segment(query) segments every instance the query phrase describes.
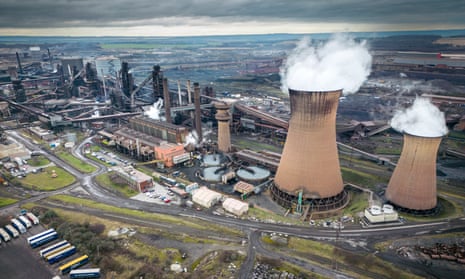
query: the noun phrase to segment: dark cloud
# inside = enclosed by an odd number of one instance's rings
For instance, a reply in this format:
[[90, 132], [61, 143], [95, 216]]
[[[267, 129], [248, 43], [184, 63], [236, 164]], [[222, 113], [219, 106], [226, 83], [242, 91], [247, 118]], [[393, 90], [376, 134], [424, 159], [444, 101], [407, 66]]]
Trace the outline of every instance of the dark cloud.
[[[0, 7], [0, 28], [41, 28], [72, 27], [109, 27], [132, 26], [148, 24], [182, 24], [175, 18], [209, 18], [226, 23], [236, 21], [245, 21], [249, 20], [266, 21], [331, 23], [390, 24], [423, 24], [427, 27], [438, 24], [447, 25], [465, 25], [465, 0], [424, 0], [420, 1], [406, 0], [377, 1], [371, 0], [232, 0], [224, 1], [202, 0], [165, 0], [161, 1], [143, 0], [32, 0], [1, 0]], [[165, 21], [168, 16], [173, 20]]]

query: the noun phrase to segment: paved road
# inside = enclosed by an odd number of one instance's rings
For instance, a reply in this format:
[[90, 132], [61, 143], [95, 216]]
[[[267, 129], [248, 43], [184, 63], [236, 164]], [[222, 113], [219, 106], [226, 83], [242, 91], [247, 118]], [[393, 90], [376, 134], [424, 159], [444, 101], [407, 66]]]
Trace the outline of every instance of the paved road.
[[[67, 190], [80, 184], [91, 196], [93, 200], [111, 205], [150, 212], [166, 214], [188, 218], [196, 218], [246, 231], [252, 231], [249, 235], [249, 256], [246, 260], [245, 265], [241, 270], [241, 278], [246, 278], [253, 268], [253, 260], [256, 252], [272, 257], [274, 253], [269, 251], [262, 246], [257, 235], [261, 232], [278, 233], [309, 238], [313, 237], [329, 239], [336, 239], [336, 233], [335, 229], [295, 226], [264, 223], [213, 215], [209, 213], [188, 210], [178, 207], [172, 207], [122, 198], [98, 186], [94, 181], [95, 176], [107, 171], [107, 167], [96, 164], [82, 155], [81, 151], [84, 144], [90, 141], [89, 137], [73, 150], [73, 154], [82, 160], [97, 167], [97, 171], [91, 174], [82, 174], [49, 152], [40, 149], [35, 145], [24, 139], [14, 131], [9, 131], [10, 135], [30, 149], [41, 152], [56, 164], [76, 176], [78, 183], [67, 188], [58, 191], [45, 193], [22, 202], [36, 201]], [[388, 227], [357, 229], [344, 229], [339, 234], [339, 239], [356, 239], [385, 238], [396, 238], [418, 234], [436, 234], [449, 229], [460, 229], [465, 230], [465, 218], [456, 218], [446, 221], [405, 225], [397, 225]], [[328, 274], [327, 270], [309, 264], [298, 259], [286, 256], [280, 258], [302, 267], [323, 274]], [[341, 274], [335, 274], [333, 270], [332, 276], [340, 278]]]

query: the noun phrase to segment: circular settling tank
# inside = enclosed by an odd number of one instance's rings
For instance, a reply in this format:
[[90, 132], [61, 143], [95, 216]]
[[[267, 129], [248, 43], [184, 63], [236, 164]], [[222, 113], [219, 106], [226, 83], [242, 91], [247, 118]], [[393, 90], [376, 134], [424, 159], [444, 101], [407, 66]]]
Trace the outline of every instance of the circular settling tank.
[[251, 166], [237, 170], [236, 174], [241, 180], [249, 182], [259, 182], [267, 179], [270, 175], [270, 171], [266, 169], [255, 166]]
[[203, 170], [203, 177], [205, 181], [210, 182], [220, 182], [222, 177], [228, 170], [227, 168], [217, 167], [208, 167], [204, 169]]
[[204, 155], [202, 160], [205, 166], [219, 166], [224, 160], [224, 156], [221, 154], [206, 154], [208, 155]]

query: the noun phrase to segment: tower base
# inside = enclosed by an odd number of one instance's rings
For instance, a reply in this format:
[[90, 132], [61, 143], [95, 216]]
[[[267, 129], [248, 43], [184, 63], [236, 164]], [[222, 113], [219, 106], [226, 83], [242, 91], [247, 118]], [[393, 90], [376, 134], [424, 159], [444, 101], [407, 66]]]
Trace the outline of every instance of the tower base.
[[395, 204], [389, 201], [386, 202], [389, 204], [391, 204], [394, 208], [396, 210], [399, 212], [402, 212], [411, 215], [427, 217], [430, 216], [434, 216], [440, 213], [441, 209], [441, 206], [439, 202], [437, 204], [434, 208], [429, 209], [425, 210], [419, 210], [402, 207]]
[[[332, 215], [331, 212], [336, 212], [340, 209], [346, 206], [349, 200], [349, 196], [347, 191], [343, 190], [338, 194], [334, 196], [326, 198], [318, 199], [303, 199], [301, 206], [302, 219], [305, 220], [311, 219], [311, 216], [327, 216]], [[298, 195], [293, 195], [286, 192], [282, 191], [274, 184], [270, 187], [271, 195], [272, 199], [281, 206], [289, 209], [296, 213], [298, 206]]]

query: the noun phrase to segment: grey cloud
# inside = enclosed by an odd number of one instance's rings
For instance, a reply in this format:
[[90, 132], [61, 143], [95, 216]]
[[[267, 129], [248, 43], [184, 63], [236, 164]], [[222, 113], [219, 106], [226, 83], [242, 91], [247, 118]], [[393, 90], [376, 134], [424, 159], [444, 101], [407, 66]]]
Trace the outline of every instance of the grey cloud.
[[312, 22], [339, 23], [368, 23], [387, 24], [395, 23], [435, 24], [465, 24], [463, 13], [465, 9], [465, 0], [450, 0], [446, 1], [436, 0], [397, 0], [385, 1], [363, 0], [328, 0], [324, 1], [300, 0], [287, 1], [283, 0], [232, 0], [224, 1], [202, 0], [166, 0], [162, 1], [142, 0], [128, 1], [124, 0], [2, 0], [0, 4], [0, 28], [12, 28], [77, 27], [113, 27], [143, 24], [145, 20], [153, 23], [168, 17], [205, 17], [225, 22], [253, 20], [262, 21]]

